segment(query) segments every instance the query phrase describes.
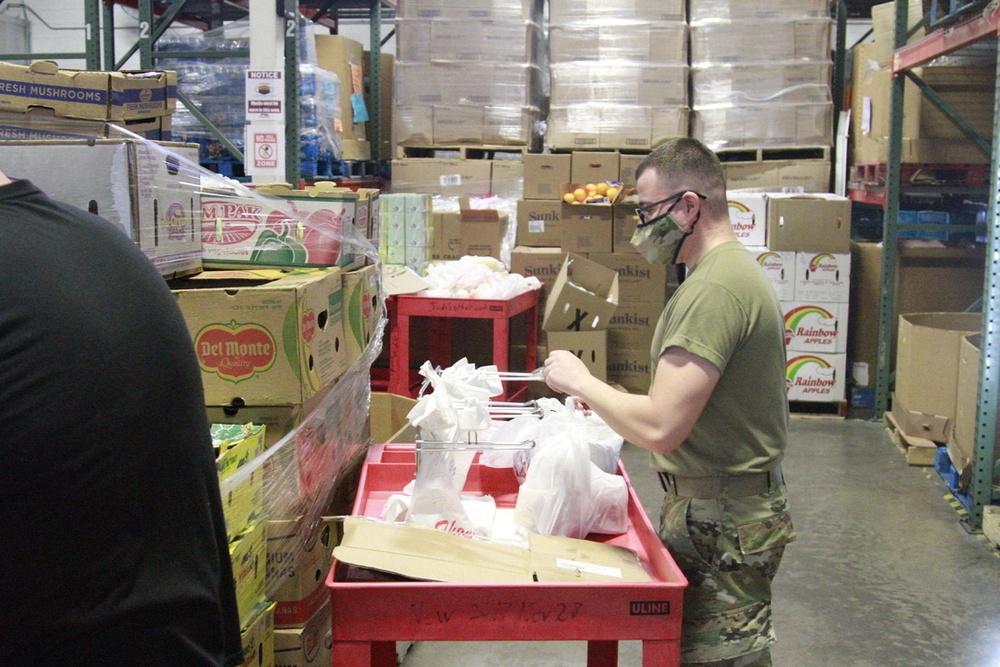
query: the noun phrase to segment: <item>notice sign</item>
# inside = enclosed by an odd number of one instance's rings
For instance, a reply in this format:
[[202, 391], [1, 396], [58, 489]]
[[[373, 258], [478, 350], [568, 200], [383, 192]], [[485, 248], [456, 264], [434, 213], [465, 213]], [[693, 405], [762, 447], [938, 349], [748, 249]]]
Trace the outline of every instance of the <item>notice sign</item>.
[[246, 116], [247, 120], [271, 120], [284, 121], [284, 85], [283, 72], [279, 70], [247, 70], [245, 84]]
[[248, 138], [245, 166], [246, 172], [250, 175], [283, 175], [283, 164], [281, 147], [282, 135], [276, 131], [263, 131], [250, 127], [247, 132]]

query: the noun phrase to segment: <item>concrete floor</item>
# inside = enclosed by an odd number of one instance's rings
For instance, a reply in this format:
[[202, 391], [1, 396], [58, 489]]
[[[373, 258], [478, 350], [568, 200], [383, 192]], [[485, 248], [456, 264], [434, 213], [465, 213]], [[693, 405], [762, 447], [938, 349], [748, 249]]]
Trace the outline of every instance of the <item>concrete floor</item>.
[[[788, 548], [774, 587], [774, 612], [778, 642], [772, 652], [775, 667], [1000, 667], [1000, 551], [981, 535], [965, 531], [945, 485], [931, 468], [911, 467], [886, 437], [881, 422], [853, 419], [794, 417], [785, 467], [793, 519], [800, 538]], [[399, 646], [403, 667], [468, 667], [487, 666], [552, 667], [585, 665], [584, 642], [422, 642]], [[646, 510], [656, 526], [662, 493], [640, 450], [626, 445], [622, 458]], [[642, 665], [639, 642], [620, 642], [618, 663], [624, 667]]]

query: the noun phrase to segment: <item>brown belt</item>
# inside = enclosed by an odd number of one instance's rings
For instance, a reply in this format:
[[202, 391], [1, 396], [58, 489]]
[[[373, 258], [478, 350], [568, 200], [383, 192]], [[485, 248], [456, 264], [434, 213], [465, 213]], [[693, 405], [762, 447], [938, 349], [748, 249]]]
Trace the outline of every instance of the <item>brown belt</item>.
[[771, 471], [740, 475], [712, 477], [679, 477], [667, 472], [657, 472], [664, 491], [682, 497], [702, 499], [714, 499], [724, 497], [744, 497], [768, 493], [775, 487], [784, 483], [780, 466]]

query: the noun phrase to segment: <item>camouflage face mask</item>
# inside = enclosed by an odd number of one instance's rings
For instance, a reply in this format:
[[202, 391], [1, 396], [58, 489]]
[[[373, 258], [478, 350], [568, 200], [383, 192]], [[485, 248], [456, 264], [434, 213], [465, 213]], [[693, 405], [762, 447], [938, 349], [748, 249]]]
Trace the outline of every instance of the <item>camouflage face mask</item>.
[[683, 241], [691, 232], [684, 230], [672, 217], [669, 211], [662, 215], [637, 226], [630, 243], [650, 264], [674, 264], [676, 260]]

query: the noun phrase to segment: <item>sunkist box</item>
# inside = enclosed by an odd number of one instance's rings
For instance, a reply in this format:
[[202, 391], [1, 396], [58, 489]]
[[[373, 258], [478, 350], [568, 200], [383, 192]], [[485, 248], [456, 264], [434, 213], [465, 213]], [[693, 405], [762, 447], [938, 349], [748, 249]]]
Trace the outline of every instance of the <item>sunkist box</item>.
[[202, 269], [202, 254], [199, 188], [198, 146], [191, 144], [151, 144], [134, 140], [106, 139], [105, 140], [0, 142], [0, 160], [10, 176], [28, 179], [55, 200], [92, 212], [119, 226], [142, 250], [162, 275], [169, 278], [197, 272]]
[[274, 268], [324, 266], [352, 267], [355, 262], [354, 246], [350, 241], [354, 232], [357, 195], [349, 190], [319, 184], [300, 190], [290, 188], [287, 184], [272, 184], [256, 188], [262, 197], [248, 197], [206, 193], [201, 198], [202, 239], [205, 268]]
[[847, 335], [848, 303], [829, 303], [796, 301], [781, 303], [784, 318], [786, 347], [790, 350], [827, 353], [832, 354], [845, 353], [847, 348]]
[[545, 289], [546, 299], [549, 296], [565, 260], [567, 253], [559, 247], [529, 247], [517, 245], [511, 252], [511, 272], [527, 277], [535, 277], [542, 283]]
[[846, 354], [836, 354], [814, 353], [788, 350], [786, 354], [786, 385], [789, 400], [812, 402], [835, 402], [844, 400], [846, 389]]
[[517, 205], [517, 220], [516, 241], [518, 245], [536, 247], [547, 247], [560, 246], [562, 242], [561, 223], [563, 206], [563, 202], [556, 199], [548, 200], [518, 200]]
[[766, 246], [766, 196], [761, 193], [729, 191], [727, 195], [729, 214], [731, 225], [738, 240], [745, 245], [752, 246]]
[[524, 185], [523, 198], [529, 200], [559, 200], [561, 196], [560, 187], [571, 180], [571, 154], [542, 154], [528, 153], [523, 156], [524, 175]]
[[342, 289], [340, 269], [303, 269], [287, 273], [272, 270], [207, 272], [173, 283], [172, 289], [187, 323], [201, 368], [206, 405], [276, 405], [301, 404], [336, 380], [346, 369], [343, 322]]
[[607, 354], [608, 330], [592, 330], [590, 331], [551, 331], [545, 332], [547, 350], [568, 350], [581, 359], [593, 376], [601, 381], [607, 381]]
[[568, 253], [546, 300], [543, 329], [547, 331], [580, 331], [606, 329], [618, 306], [619, 298], [618, 273], [576, 254]]
[[601, 265], [615, 270], [619, 276], [619, 303], [623, 305], [631, 301], [656, 302], [662, 305], [666, 302], [668, 267], [662, 264], [651, 264], [637, 253], [590, 253], [587, 258]]

